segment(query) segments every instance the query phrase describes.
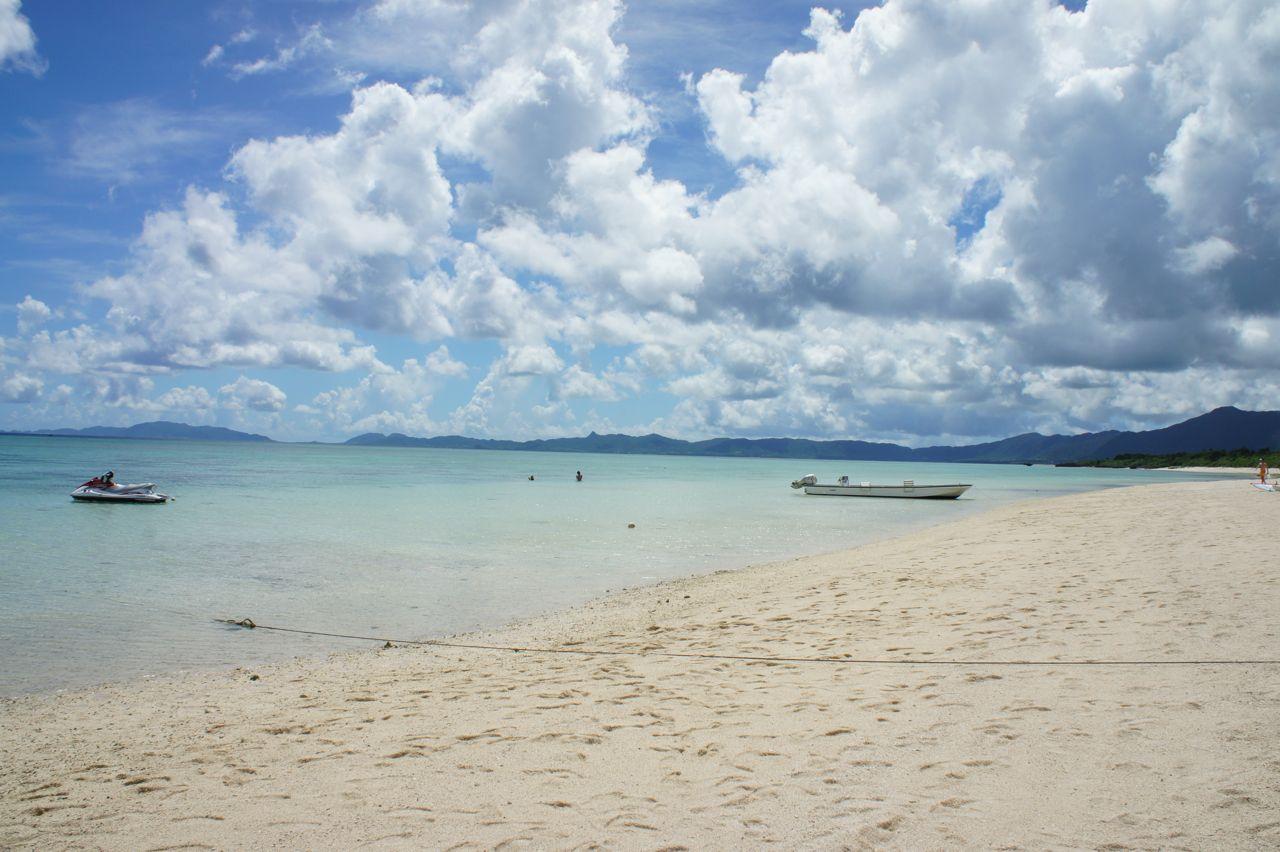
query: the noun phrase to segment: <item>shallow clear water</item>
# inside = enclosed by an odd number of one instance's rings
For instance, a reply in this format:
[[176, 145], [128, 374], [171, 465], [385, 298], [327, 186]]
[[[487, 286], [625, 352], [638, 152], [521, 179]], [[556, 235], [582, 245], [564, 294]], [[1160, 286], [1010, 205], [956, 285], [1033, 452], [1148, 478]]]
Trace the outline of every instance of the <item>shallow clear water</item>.
[[[232, 665], [359, 647], [362, 643], [228, 628], [210, 620], [220, 616], [250, 617], [259, 623], [406, 638], [436, 636], [485, 627], [584, 601], [603, 592], [662, 579], [838, 549], [951, 520], [1018, 499], [1180, 478], [1174, 473], [1011, 466], [736, 459], [21, 437], [0, 437], [0, 694], [15, 694], [195, 668]], [[953, 502], [806, 497], [788, 482], [811, 471], [827, 482], [842, 474], [872, 482], [974, 483], [966, 497]], [[157, 506], [76, 503], [67, 495], [77, 484], [110, 467], [120, 482], [154, 481], [177, 501]]]

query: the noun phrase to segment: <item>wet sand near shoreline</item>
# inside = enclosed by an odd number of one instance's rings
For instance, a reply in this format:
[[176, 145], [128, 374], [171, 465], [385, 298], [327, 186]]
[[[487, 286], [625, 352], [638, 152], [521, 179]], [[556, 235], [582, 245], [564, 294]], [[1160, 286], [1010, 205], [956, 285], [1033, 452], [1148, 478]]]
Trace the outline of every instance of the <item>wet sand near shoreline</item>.
[[[257, 668], [177, 677], [0, 702], [0, 846], [31, 847], [498, 847], [736, 848], [749, 845], [887, 847], [1086, 846], [1108, 848], [1262, 848], [1280, 845], [1280, 665], [1255, 661], [1280, 660], [1280, 570], [1265, 546], [1280, 519], [1280, 500], [1240, 482], [1216, 481], [1116, 489], [1026, 503], [849, 551], [643, 587], [466, 641], [512, 646], [627, 651], [627, 655], [548, 654], [405, 646]], [[654, 656], [652, 652], [879, 661], [797, 662]], [[1093, 660], [1125, 665], [1051, 665]]]

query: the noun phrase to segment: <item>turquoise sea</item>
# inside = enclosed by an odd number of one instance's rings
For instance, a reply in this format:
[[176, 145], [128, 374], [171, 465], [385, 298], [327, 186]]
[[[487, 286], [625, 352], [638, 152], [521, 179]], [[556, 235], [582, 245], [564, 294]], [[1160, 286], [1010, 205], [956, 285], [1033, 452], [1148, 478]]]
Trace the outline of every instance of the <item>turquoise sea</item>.
[[[511, 620], [571, 605], [609, 591], [668, 578], [840, 549], [1034, 497], [1191, 477], [1172, 473], [1013, 466], [699, 458], [0, 436], [0, 693], [5, 696], [192, 669], [234, 665], [362, 647], [369, 643], [235, 629], [214, 623], [213, 617], [249, 617], [262, 624], [416, 639], [499, 625]], [[964, 499], [939, 502], [806, 497], [787, 484], [810, 471], [827, 482], [844, 473], [855, 481], [975, 484]], [[73, 487], [109, 468], [120, 482], [152, 481], [177, 500], [158, 506], [81, 504], [68, 497]]]

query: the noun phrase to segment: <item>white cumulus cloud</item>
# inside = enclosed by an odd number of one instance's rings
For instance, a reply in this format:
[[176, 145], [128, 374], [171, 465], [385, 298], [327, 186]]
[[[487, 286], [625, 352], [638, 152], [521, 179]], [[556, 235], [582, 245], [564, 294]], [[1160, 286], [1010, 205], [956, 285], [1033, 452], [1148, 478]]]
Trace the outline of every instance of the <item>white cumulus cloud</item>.
[[19, 334], [29, 334], [49, 320], [54, 315], [48, 305], [28, 294], [17, 306], [18, 321], [17, 325]]
[[157, 397], [155, 401], [157, 406], [162, 409], [189, 412], [204, 412], [217, 407], [217, 400], [205, 387], [192, 385], [172, 388]]
[[0, 377], [0, 402], [19, 403], [28, 403], [37, 399], [40, 395], [44, 385], [43, 381], [37, 377], [22, 373], [16, 373], [11, 375]]
[[38, 76], [42, 75], [47, 65], [36, 49], [36, 37], [27, 18], [21, 12], [21, 0], [0, 0], [0, 69], [21, 71]]
[[439, 427], [427, 411], [435, 394], [447, 380], [465, 378], [468, 372], [465, 364], [452, 358], [447, 348], [442, 345], [422, 359], [406, 359], [398, 370], [386, 368], [369, 374], [353, 386], [341, 387], [318, 394], [301, 411], [342, 434], [372, 431], [397, 432], [421, 435], [435, 431]]
[[286, 394], [279, 388], [267, 381], [248, 378], [242, 375], [233, 382], [221, 387], [218, 392], [223, 407], [233, 410], [242, 410], [246, 409], [262, 412], [278, 412], [284, 408], [286, 401]]

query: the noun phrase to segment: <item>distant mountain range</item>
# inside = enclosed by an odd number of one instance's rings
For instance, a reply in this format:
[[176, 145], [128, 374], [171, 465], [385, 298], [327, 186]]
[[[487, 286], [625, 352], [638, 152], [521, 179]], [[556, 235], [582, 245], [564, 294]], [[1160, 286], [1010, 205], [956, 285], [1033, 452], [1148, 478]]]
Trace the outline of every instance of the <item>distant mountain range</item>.
[[222, 427], [210, 426], [193, 426], [182, 423], [166, 421], [151, 421], [127, 427], [114, 427], [98, 426], [81, 429], [55, 429], [26, 432], [4, 432], [0, 434], [70, 437], [114, 438], [164, 440], [187, 440], [253, 442], [272, 442], [271, 438], [261, 435], [242, 432]]
[[1110, 431], [1067, 436], [1029, 433], [993, 442], [963, 446], [937, 446], [913, 449], [901, 445], [848, 440], [824, 441], [790, 438], [743, 439], [721, 438], [690, 442], [652, 434], [641, 436], [590, 434], [586, 437], [516, 441], [468, 438], [459, 436], [417, 438], [399, 434], [365, 433], [345, 442], [349, 445], [558, 452], [574, 452], [849, 460], [1017, 463], [1056, 463], [1110, 458], [1121, 453], [1144, 453], [1159, 454], [1220, 449], [1280, 447], [1280, 411], [1250, 412], [1231, 407], [1224, 407], [1163, 429], [1138, 432]]
[[[1164, 454], [1213, 450], [1280, 448], [1280, 411], [1250, 412], [1231, 407], [1223, 407], [1166, 428], [1139, 432], [1109, 431], [1071, 435], [1047, 435], [1028, 433], [989, 443], [961, 446], [935, 446], [915, 449], [895, 444], [847, 440], [822, 441], [796, 438], [720, 438], [691, 442], [653, 434], [641, 436], [590, 434], [584, 437], [517, 441], [445, 436], [422, 438], [399, 434], [366, 433], [349, 439], [345, 445], [385, 447], [423, 447], [486, 450], [778, 458], [834, 460], [1020, 463], [1059, 463], [1111, 458], [1122, 453]], [[156, 421], [126, 427], [99, 427], [2, 434], [256, 442], [270, 442], [270, 437], [223, 428]]]

